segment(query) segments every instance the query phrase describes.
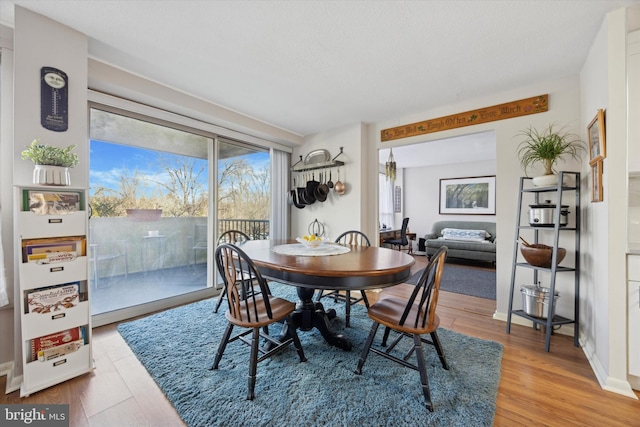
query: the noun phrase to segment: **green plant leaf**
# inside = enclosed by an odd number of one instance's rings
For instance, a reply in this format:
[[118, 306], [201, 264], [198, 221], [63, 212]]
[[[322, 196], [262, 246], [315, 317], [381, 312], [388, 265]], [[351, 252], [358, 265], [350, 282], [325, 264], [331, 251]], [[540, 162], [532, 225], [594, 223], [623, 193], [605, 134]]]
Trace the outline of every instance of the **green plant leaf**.
[[522, 167], [526, 175], [529, 168], [536, 163], [543, 163], [546, 175], [555, 173], [554, 168], [557, 162], [567, 155], [579, 162], [581, 161], [581, 155], [586, 151], [585, 144], [577, 135], [565, 132], [564, 128], [556, 129], [557, 123], [551, 123], [549, 127], [540, 132], [536, 128], [530, 127], [518, 133], [518, 136], [524, 137], [524, 140], [519, 144], [517, 153]]

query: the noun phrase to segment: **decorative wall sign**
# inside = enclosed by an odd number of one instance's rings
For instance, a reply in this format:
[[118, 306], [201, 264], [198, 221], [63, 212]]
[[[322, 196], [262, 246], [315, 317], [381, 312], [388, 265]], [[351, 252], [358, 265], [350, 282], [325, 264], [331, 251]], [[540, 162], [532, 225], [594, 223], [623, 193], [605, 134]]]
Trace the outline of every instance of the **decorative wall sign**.
[[382, 142], [404, 138], [462, 127], [533, 114], [544, 112], [548, 111], [548, 94], [538, 96], [484, 108], [438, 118], [382, 130], [381, 137]]
[[62, 71], [52, 67], [41, 67], [41, 125], [46, 129], [58, 132], [62, 132], [68, 130], [68, 79], [67, 74]]

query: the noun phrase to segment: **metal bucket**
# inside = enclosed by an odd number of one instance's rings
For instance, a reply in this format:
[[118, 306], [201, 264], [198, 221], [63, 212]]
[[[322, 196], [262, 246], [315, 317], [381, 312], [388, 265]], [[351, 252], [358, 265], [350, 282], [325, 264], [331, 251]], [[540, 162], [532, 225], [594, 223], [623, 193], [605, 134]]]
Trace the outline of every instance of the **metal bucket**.
[[[550, 301], [550, 289], [545, 287], [541, 287], [533, 285], [525, 285], [521, 287], [523, 311], [527, 314], [534, 317], [545, 319], [547, 318], [549, 299]], [[555, 303], [560, 294], [556, 290], [553, 301], [552, 316], [555, 314]]]

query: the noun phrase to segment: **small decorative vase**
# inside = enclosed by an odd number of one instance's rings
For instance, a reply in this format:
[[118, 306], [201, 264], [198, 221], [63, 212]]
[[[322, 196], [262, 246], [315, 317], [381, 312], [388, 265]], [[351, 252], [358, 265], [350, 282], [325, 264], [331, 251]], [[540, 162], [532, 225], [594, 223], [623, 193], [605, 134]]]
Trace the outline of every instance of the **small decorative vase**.
[[69, 169], [68, 167], [45, 165], [35, 165], [33, 175], [33, 184], [47, 185], [68, 186], [71, 185]]

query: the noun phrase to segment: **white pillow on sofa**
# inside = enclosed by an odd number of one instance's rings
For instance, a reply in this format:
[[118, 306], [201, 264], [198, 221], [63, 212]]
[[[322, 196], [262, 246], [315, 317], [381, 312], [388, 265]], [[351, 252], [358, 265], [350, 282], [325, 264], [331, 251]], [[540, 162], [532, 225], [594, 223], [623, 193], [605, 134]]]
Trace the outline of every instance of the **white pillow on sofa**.
[[475, 241], [477, 242], [482, 241], [491, 236], [491, 234], [484, 230], [457, 229], [453, 228], [443, 228], [442, 231], [442, 235], [445, 240], [452, 240]]

